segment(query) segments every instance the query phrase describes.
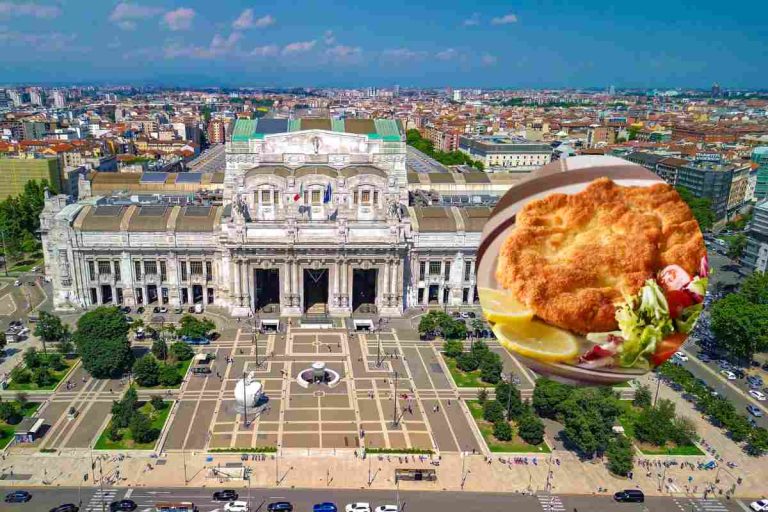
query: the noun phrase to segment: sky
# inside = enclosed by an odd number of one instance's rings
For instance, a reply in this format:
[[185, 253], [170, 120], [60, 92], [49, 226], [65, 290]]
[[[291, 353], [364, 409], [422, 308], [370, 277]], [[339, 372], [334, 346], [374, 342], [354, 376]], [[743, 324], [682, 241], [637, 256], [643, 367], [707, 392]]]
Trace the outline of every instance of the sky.
[[658, 0], [607, 2], [576, 2], [561, 0], [478, 1], [350, 0], [243, 2], [227, 0], [0, 0], [0, 83], [57, 83], [148, 84], [183, 86], [334, 87], [503, 87], [507, 88], [626, 87], [709, 87], [716, 81], [726, 88], [768, 88], [768, 2], [751, 0], [731, 3], [708, 0]]

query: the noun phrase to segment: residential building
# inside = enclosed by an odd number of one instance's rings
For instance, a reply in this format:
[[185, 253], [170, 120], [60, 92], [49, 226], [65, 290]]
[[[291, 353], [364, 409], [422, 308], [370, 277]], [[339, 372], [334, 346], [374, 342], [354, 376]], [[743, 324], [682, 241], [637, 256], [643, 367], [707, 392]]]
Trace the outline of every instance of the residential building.
[[232, 122], [231, 120], [221, 119], [213, 119], [209, 124], [207, 129], [208, 141], [211, 144], [224, 144], [227, 140]]
[[499, 168], [503, 170], [532, 170], [550, 162], [552, 158], [552, 147], [548, 144], [529, 141], [525, 139], [499, 136], [460, 136], [459, 141], [459, 150], [468, 154], [475, 160], [481, 161], [487, 169]]
[[720, 164], [712, 162], [690, 162], [680, 168], [678, 172], [677, 185], [687, 188], [695, 197], [710, 199], [716, 221], [722, 221], [726, 218], [733, 174], [735, 166], [728, 164]]
[[754, 149], [751, 156], [751, 160], [757, 166], [757, 173], [754, 193], [755, 199], [760, 200], [768, 198], [768, 146], [761, 146]]
[[729, 215], [736, 213], [747, 202], [747, 198], [750, 170], [750, 166], [748, 165], [734, 168], [729, 193], [727, 209]]
[[755, 206], [749, 230], [747, 232], [747, 244], [741, 260], [742, 264], [753, 271], [757, 271], [764, 272], [768, 271], [768, 200], [763, 200]]
[[668, 157], [659, 161], [656, 165], [656, 173], [669, 184], [675, 186], [677, 185], [677, 178], [679, 170], [682, 166], [686, 165], [690, 162], [684, 159], [673, 157]]

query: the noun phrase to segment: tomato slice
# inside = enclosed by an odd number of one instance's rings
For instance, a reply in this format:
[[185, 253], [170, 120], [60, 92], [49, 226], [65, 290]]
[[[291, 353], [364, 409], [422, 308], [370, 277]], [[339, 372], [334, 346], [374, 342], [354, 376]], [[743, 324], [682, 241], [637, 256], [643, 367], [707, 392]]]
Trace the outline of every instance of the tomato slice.
[[651, 357], [651, 361], [654, 366], [657, 366], [663, 363], [671, 357], [682, 346], [688, 336], [682, 333], [674, 333], [663, 340], [657, 347], [656, 352]]
[[665, 294], [669, 309], [670, 318], [675, 319], [679, 317], [684, 309], [694, 304], [695, 302], [694, 297], [687, 290], [669, 290]]
[[660, 284], [665, 291], [676, 290], [682, 290], [692, 279], [690, 275], [681, 267], [677, 265], [668, 265], [659, 273], [658, 280]]

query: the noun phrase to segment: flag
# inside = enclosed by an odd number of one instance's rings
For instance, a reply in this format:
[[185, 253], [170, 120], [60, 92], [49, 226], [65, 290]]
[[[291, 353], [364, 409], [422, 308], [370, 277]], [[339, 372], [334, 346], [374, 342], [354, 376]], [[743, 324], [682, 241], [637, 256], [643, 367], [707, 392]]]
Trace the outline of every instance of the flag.
[[323, 203], [327, 203], [331, 202], [332, 195], [332, 191], [330, 183], [328, 183], [324, 193], [323, 202]]
[[295, 194], [293, 198], [294, 202], [299, 201], [301, 198], [303, 194], [303, 183], [300, 183], [299, 191]]

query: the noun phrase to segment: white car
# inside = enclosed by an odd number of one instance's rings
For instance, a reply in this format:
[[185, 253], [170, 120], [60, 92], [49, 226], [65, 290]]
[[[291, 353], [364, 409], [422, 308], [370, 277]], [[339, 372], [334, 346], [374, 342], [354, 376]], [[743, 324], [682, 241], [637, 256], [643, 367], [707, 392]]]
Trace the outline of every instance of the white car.
[[685, 353], [681, 351], [677, 351], [674, 355], [677, 359], [684, 362], [688, 361], [688, 357]]
[[21, 286], [22, 282], [21, 281], [17, 279], [16, 281], [15, 279], [14, 286], [18, 287]]
[[345, 512], [371, 512], [370, 504], [365, 502], [359, 502], [347, 504], [345, 508]]
[[737, 379], [736, 375], [732, 372], [728, 370], [721, 370], [721, 375], [722, 375], [728, 380], [737, 380]]
[[751, 503], [750, 505], [750, 509], [757, 512], [761, 512], [768, 511], [768, 498], [765, 498]]
[[766, 399], [766, 395], [760, 391], [759, 390], [751, 389], [753, 390], [749, 390], [748, 394], [754, 398], [759, 401], [765, 401]]
[[397, 505], [388, 504], [386, 505], [382, 505], [376, 508], [374, 512], [399, 512], [399, 509]]
[[248, 512], [249, 510], [248, 503], [244, 501], [232, 501], [225, 504], [224, 509], [225, 512]]

